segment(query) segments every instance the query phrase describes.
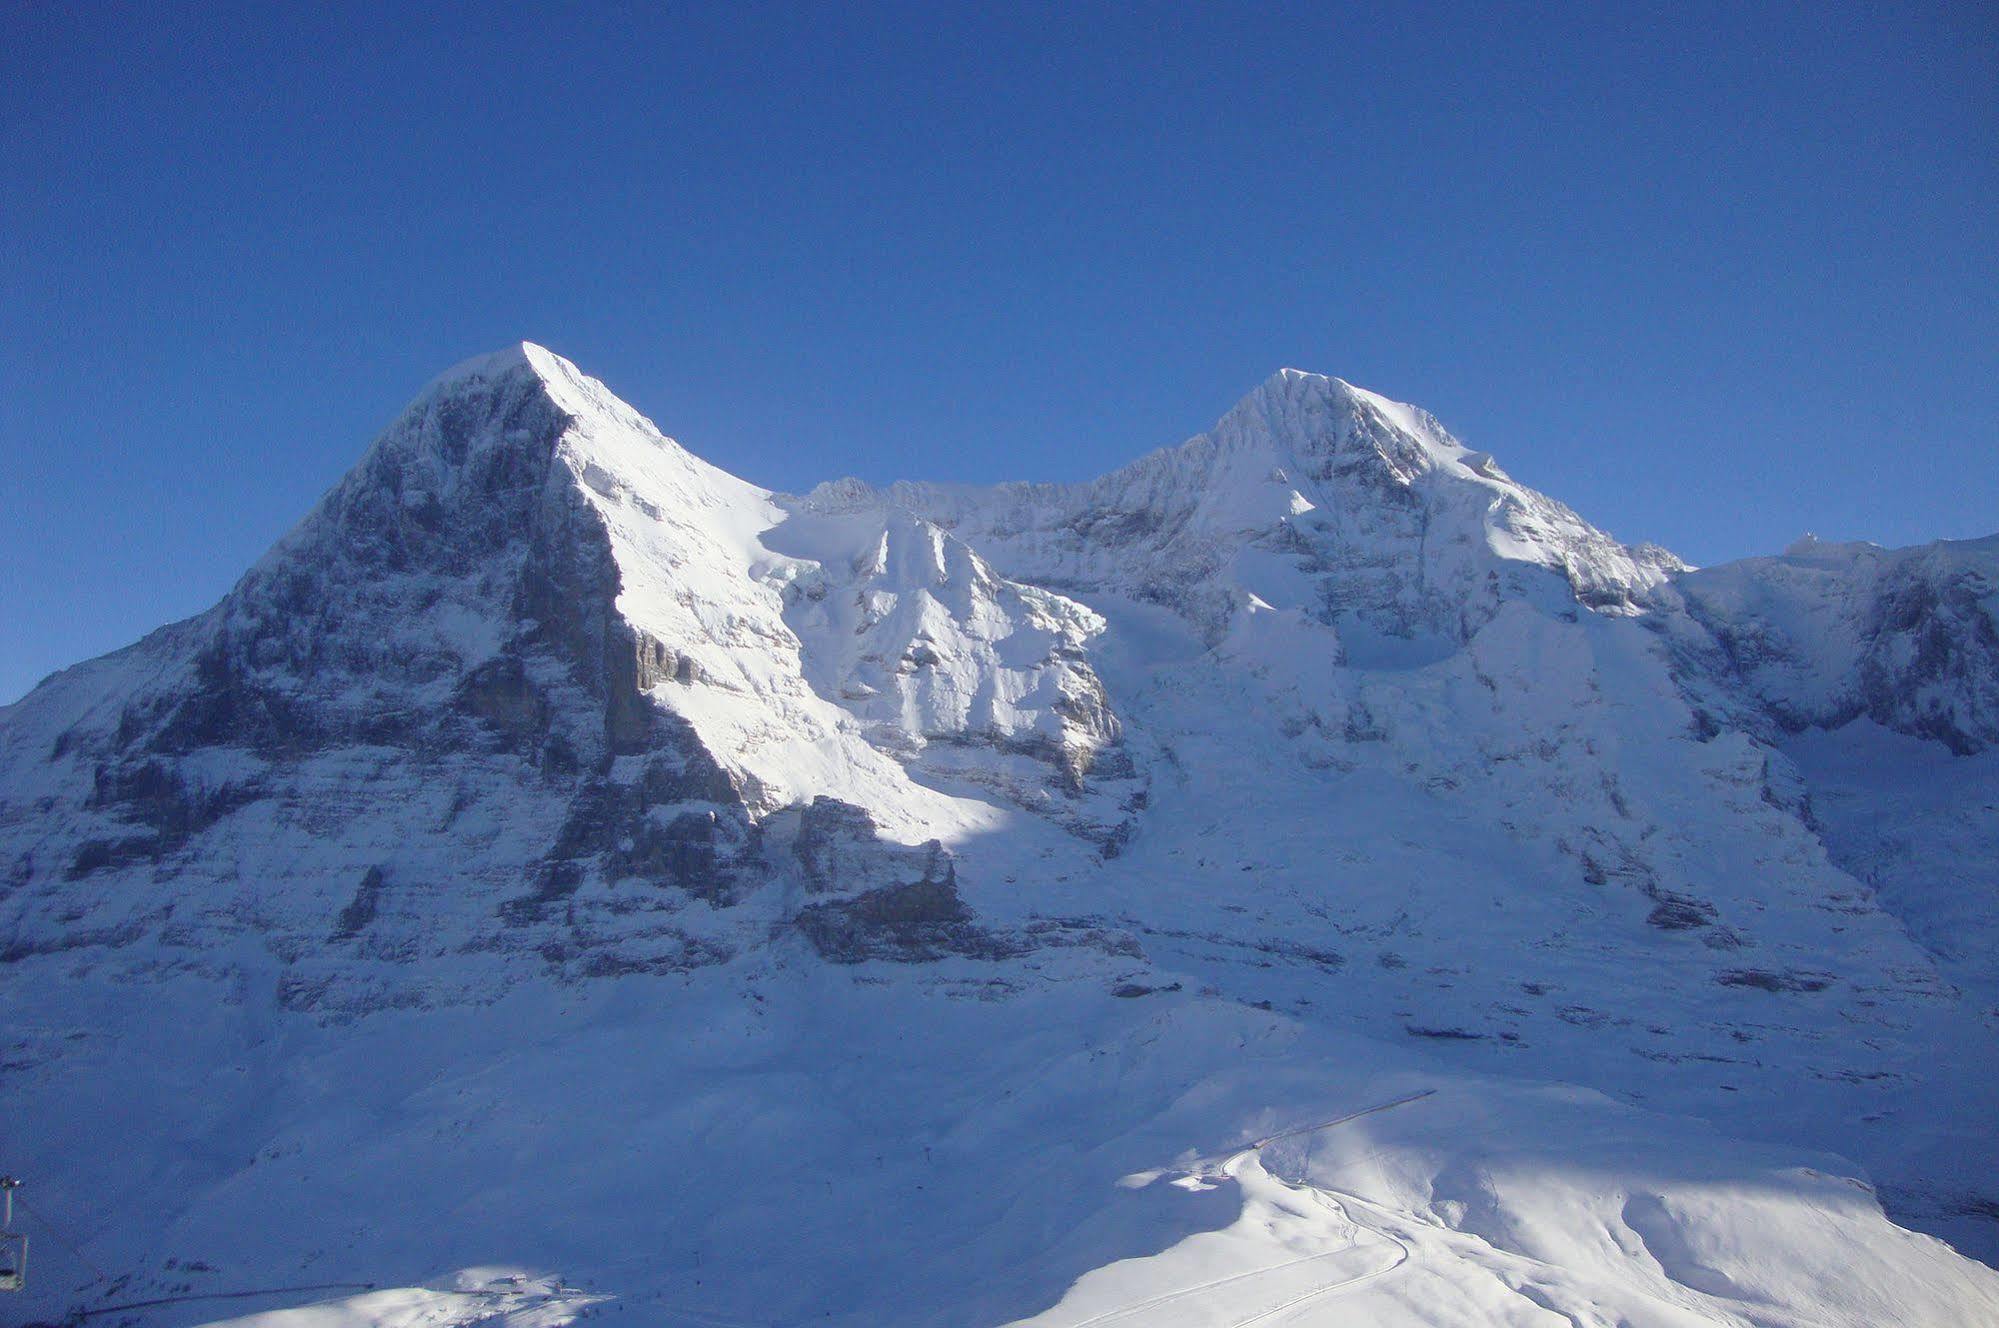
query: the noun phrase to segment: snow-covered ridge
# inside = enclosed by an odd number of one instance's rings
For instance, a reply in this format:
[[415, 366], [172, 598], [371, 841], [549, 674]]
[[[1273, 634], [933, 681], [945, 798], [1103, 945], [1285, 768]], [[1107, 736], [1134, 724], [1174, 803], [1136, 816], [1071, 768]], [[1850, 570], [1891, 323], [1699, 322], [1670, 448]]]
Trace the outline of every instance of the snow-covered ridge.
[[[423, 1288], [448, 1268], [505, 1265], [542, 1290], [517, 1308], [553, 1325], [599, 1294], [715, 1322], [1231, 1322], [1288, 1305], [1376, 1322], [1866, 1323], [1979, 1321], [1999, 1300], [1992, 1274], [1883, 1214], [1990, 1251], [1994, 1205], [1999, 899], [1995, 539], [1900, 551], [1821, 545], [1696, 573], [1655, 547], [1624, 545], [1455, 440], [1428, 414], [1328, 377], [1283, 370], [1201, 435], [1079, 485], [825, 484], [802, 497], [771, 493], [698, 458], [569, 362], [529, 343], [461, 364], [429, 385], [326, 498], [211, 611], [55, 676], [0, 719], [0, 1104], [99, 1261], [143, 1291], [317, 1282], [335, 1261], [386, 1287], [317, 1312], [356, 1325], [503, 1312], [513, 1284]], [[1211, 1169], [1199, 1157], [1422, 1086], [1424, 1107]], [[46, 1304], [108, 1303], [78, 1267]], [[122, 1149], [134, 1100], [162, 1118]]]
[[1801, 540], [1779, 558], [1749, 559], [1678, 578], [1673, 589], [1719, 652], [1717, 668], [1751, 692], [1786, 729], [1835, 728], [1863, 715], [1889, 728], [1938, 740], [1967, 755], [1999, 742], [1999, 536], [1892, 550], [1869, 544]]
[[1111, 591], [1173, 606], [1214, 641], [1250, 596], [1273, 607], [1299, 609], [1335, 627], [1352, 622], [1362, 637], [1440, 635], [1462, 642], [1508, 598], [1552, 596], [1605, 612], [1631, 613], [1680, 563], [1662, 549], [1621, 545], [1564, 506], [1512, 481], [1490, 456], [1464, 447], [1427, 413], [1332, 378], [1286, 369], [1264, 382], [1208, 432], [1083, 484], [1005, 484], [990, 490], [901, 482], [878, 495], [848, 480], [813, 492], [807, 504], [834, 509], [881, 501], [940, 522], [971, 543], [1010, 576], [1080, 591]]

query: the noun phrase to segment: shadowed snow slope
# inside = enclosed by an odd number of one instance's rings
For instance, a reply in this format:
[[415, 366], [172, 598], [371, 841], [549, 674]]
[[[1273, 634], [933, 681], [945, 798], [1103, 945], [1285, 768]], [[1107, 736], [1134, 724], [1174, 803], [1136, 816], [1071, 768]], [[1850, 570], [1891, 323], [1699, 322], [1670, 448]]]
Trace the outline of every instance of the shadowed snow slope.
[[[52, 677], [0, 716], [0, 1002], [8, 1156], [39, 1216], [27, 1314], [336, 1281], [379, 1288], [330, 1302], [175, 1300], [122, 1316], [158, 1328], [247, 1313], [258, 1328], [560, 1323], [617, 1306], [627, 1322], [734, 1324], [1961, 1324], [1999, 1317], [1999, 1275], [1948, 1246], [1992, 1258], [1999, 1199], [1999, 968], [1999, 540], [1900, 550], [1804, 543], [1784, 556], [1692, 572], [1659, 548], [1623, 545], [1456, 441], [1429, 415], [1327, 377], [1282, 371], [1201, 436], [1084, 485], [823, 485], [802, 498], [762, 490], [697, 459], [564, 359], [525, 345], [466, 363], [432, 383], [341, 483], [211, 611]], [[1404, 1106], [1256, 1149], [1244, 1142], [1427, 1089]]]

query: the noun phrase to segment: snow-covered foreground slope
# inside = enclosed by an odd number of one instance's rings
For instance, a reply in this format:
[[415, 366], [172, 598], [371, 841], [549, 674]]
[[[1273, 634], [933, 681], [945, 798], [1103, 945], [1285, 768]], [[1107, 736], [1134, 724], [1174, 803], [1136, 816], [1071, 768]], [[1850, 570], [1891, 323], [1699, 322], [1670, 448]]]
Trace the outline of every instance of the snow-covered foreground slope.
[[[17, 1095], [65, 1167], [37, 1202], [110, 1227], [89, 1249], [92, 1260], [200, 1291], [356, 1279], [417, 1287], [453, 1267], [505, 1263], [613, 1298], [602, 1311], [637, 1323], [1235, 1324], [1308, 1292], [1296, 1322], [1541, 1324], [1551, 1309], [1580, 1321], [1641, 1324], [1975, 1322], [1999, 1310], [1999, 1276], [1885, 1220], [1873, 1193], [1836, 1157], [1732, 1141], [1705, 1124], [1625, 1107], [1589, 1090], [1469, 1072], [1431, 1055], [1186, 991], [1125, 1000], [1079, 982], [994, 1000], [975, 964], [948, 960], [918, 983], [863, 984], [805, 957], [754, 978], [710, 972], [666, 992], [634, 975], [568, 990], [526, 989], [481, 1010], [384, 1013], [351, 1025], [251, 1032], [226, 1013], [190, 1020], [202, 992], [168, 984], [144, 1011], [112, 984], [78, 983], [76, 1016], [107, 1065], [69, 1091]], [[1429, 1088], [1430, 1097], [1236, 1157], [1243, 1142]], [[197, 1301], [143, 1321], [193, 1324], [215, 1315]], [[176, 1047], [172, 1070], [137, 1052], [162, 1040]], [[138, 1130], [157, 1143], [143, 1150], [103, 1147]]]
[[[169, 1300], [108, 1318], [164, 1327], [250, 1312], [259, 1328], [558, 1323], [587, 1312], [645, 1324], [1966, 1323], [1999, 1317], [1999, 1276], [1910, 1224], [1990, 1259], [1999, 1200], [1999, 985], [1986, 940], [1999, 935], [1999, 546], [1989, 541], [1896, 552], [1835, 545], [1694, 573], [1657, 548], [1627, 548], [1456, 442], [1427, 414], [1317, 375], [1277, 374], [1207, 434], [1086, 485], [761, 491], [695, 458], [562, 359], [525, 346], [463, 365], [431, 386], [330, 496], [211, 612], [56, 676], [0, 716], [0, 980], [7, 1156], [41, 1215], [29, 1313]], [[375, 1287], [219, 1301], [175, 1297], [351, 1282]], [[1288, 1130], [1408, 1098], [1320, 1132]]]

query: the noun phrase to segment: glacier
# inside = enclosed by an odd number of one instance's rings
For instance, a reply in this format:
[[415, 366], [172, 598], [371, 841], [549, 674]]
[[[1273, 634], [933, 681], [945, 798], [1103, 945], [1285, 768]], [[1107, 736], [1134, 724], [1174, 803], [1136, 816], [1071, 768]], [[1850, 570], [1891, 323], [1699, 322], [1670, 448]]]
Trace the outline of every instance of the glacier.
[[435, 379], [329, 494], [210, 611], [53, 676], [0, 715], [0, 1104], [35, 1243], [28, 1320], [105, 1309], [104, 1322], [366, 1328], [611, 1319], [638, 1324], [1961, 1324], [1999, 1317], [1999, 640], [1999, 538], [1894, 550], [1805, 539], [1781, 556], [1694, 569], [1655, 545], [1625, 545], [1461, 443], [1425, 412], [1328, 377], [1284, 369], [1199, 436], [1084, 484], [832, 483], [776, 494], [703, 462], [565, 359], [524, 343]]

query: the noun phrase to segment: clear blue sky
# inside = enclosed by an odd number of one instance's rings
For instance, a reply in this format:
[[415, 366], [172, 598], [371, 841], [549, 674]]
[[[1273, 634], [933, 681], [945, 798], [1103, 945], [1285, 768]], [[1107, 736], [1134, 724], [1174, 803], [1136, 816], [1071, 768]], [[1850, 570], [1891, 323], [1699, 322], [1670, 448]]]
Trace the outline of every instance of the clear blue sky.
[[1701, 562], [1778, 549], [1802, 531], [1899, 543], [1999, 530], [1999, 24], [1992, 6], [1541, 6], [702, 5], [421, 7], [6, 5], [0, 26], [0, 700], [57, 667], [204, 608], [330, 485], [429, 376], [463, 357], [527, 337], [568, 355], [718, 465], [777, 488], [847, 473], [974, 480], [1082, 477], [1196, 432], [1279, 365], [1326, 371], [1431, 409], [1466, 440], [1625, 539], [1654, 538]]

